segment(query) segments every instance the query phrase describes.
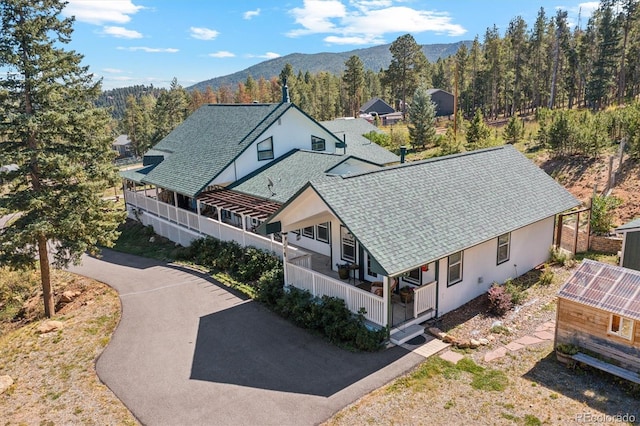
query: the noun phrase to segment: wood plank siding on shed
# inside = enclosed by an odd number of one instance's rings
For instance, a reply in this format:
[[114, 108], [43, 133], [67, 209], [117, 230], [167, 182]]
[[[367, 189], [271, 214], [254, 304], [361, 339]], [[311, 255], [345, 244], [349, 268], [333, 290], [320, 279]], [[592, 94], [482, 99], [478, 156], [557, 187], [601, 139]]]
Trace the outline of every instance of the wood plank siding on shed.
[[589, 306], [560, 297], [558, 300], [557, 311], [556, 345], [563, 344], [573, 344], [589, 352], [594, 353], [622, 367], [640, 374], [640, 323], [635, 320], [632, 342], [608, 332], [610, 323], [611, 313], [604, 310]]

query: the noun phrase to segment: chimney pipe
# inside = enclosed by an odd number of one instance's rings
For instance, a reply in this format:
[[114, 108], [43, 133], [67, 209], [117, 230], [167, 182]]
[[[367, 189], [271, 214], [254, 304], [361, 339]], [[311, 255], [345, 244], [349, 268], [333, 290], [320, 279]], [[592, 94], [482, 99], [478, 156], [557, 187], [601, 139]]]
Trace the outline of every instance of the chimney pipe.
[[282, 102], [285, 103], [290, 103], [290, 98], [288, 89], [287, 82], [286, 78], [283, 79], [282, 94]]
[[405, 163], [406, 150], [407, 150], [406, 146], [401, 146], [400, 149], [400, 162], [401, 164]]

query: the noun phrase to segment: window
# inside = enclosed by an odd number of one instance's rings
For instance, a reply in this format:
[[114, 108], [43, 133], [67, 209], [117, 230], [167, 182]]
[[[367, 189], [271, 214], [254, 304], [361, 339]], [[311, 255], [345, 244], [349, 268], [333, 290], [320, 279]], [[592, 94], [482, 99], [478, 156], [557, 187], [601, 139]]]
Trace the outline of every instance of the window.
[[273, 143], [272, 136], [262, 141], [257, 144], [258, 160], [260, 161], [265, 160], [269, 160], [274, 158]]
[[322, 242], [329, 243], [329, 223], [327, 222], [323, 223], [316, 226], [316, 238], [317, 240]]
[[633, 320], [623, 317], [618, 315], [612, 314], [610, 323], [609, 332], [623, 338], [628, 340], [632, 340], [633, 334]]
[[315, 136], [311, 136], [311, 149], [314, 151], [324, 151], [326, 148], [326, 144], [324, 139]]
[[497, 252], [497, 264], [503, 263], [509, 260], [510, 254], [510, 234], [508, 233], [502, 235], [498, 237]]
[[405, 277], [404, 276], [404, 280], [415, 284], [420, 284], [420, 268], [416, 268], [416, 269], [409, 271]]
[[372, 271], [371, 266], [371, 256], [369, 255], [367, 255], [367, 275], [369, 275], [371, 277], [377, 277], [377, 273]]
[[448, 287], [462, 281], [463, 253], [462, 251], [451, 255], [448, 258]]
[[355, 240], [353, 236], [346, 228], [341, 226], [341, 258], [346, 261], [355, 262], [356, 255], [355, 246]]
[[314, 232], [314, 228], [312, 225], [311, 227], [307, 227], [302, 229], [302, 235], [308, 238], [309, 238], [313, 239], [315, 235]]

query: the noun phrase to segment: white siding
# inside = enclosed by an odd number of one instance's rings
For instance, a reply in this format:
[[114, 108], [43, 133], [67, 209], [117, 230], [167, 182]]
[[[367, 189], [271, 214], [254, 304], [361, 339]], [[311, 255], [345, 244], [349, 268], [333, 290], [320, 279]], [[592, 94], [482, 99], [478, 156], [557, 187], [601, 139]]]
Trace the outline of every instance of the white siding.
[[[261, 135], [257, 137], [256, 141], [251, 145], [226, 169], [209, 184], [226, 184], [242, 178], [259, 168], [295, 149], [311, 150], [311, 135], [325, 139], [325, 153], [335, 153], [335, 137], [318, 125], [297, 109], [291, 108], [275, 123]], [[256, 144], [270, 137], [273, 138], [274, 159], [258, 161]]]
[[476, 297], [486, 292], [493, 282], [502, 283], [506, 280], [524, 274], [538, 265], [548, 260], [550, 247], [553, 241], [554, 218], [551, 217], [512, 232], [509, 260], [496, 266], [497, 252], [497, 238], [465, 250], [463, 260], [463, 281], [447, 288], [447, 258], [441, 259], [439, 265], [438, 316], [457, 308]]

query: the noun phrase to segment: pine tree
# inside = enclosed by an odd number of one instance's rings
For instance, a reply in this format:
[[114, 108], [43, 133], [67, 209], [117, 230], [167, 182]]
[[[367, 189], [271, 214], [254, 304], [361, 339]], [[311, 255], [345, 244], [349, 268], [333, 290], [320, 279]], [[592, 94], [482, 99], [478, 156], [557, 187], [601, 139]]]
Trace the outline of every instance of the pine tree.
[[520, 141], [524, 136], [524, 126], [520, 118], [516, 114], [510, 118], [510, 119], [504, 131], [504, 139], [509, 143], [514, 144]]
[[7, 78], [0, 79], [0, 108], [3, 118], [0, 122], [0, 164], [17, 164], [18, 170], [6, 176], [9, 190], [0, 196], [0, 212], [14, 214], [15, 221], [8, 224], [0, 231], [0, 263], [14, 268], [31, 267], [37, 258], [40, 267], [45, 313], [50, 318], [55, 312], [50, 273], [50, 255], [56, 268], [79, 262], [83, 252], [96, 253], [99, 246], [110, 246], [117, 237], [117, 227], [124, 219], [124, 212], [114, 210], [114, 202], [102, 199], [103, 190], [119, 181], [111, 161], [114, 156], [111, 146], [113, 139], [107, 129], [110, 118], [106, 110], [94, 108], [94, 102], [100, 93], [100, 83], [93, 81], [87, 67], [81, 65], [82, 56], [63, 47], [71, 40], [73, 19], [59, 17], [65, 3], [55, 0], [3, 0], [0, 4], [1, 29], [0, 34], [0, 68], [7, 71]]
[[389, 68], [384, 74], [385, 80], [385, 85], [391, 88], [392, 95], [401, 101], [400, 110], [405, 112], [406, 106], [407, 95], [414, 93], [420, 83], [420, 79], [425, 70], [427, 65], [427, 61], [421, 47], [415, 40], [411, 34], [402, 35], [392, 43], [390, 47], [392, 58]]
[[353, 55], [345, 62], [346, 69], [342, 78], [346, 91], [347, 114], [353, 117], [357, 116], [362, 100], [362, 96], [364, 81], [364, 66], [361, 60], [357, 55]]
[[162, 93], [159, 97], [156, 103], [153, 114], [155, 125], [155, 133], [153, 137], [153, 144], [157, 143], [166, 136], [181, 123], [183, 122], [187, 115], [189, 102], [187, 93], [183, 87], [179, 84], [174, 76], [170, 85], [170, 89]]
[[412, 102], [408, 111], [410, 141], [411, 140], [413, 146], [418, 146], [423, 147], [434, 142], [436, 135], [435, 121], [436, 107], [432, 101], [426, 85], [421, 85], [416, 91], [412, 99]]
[[478, 108], [475, 113], [474, 117], [470, 123], [466, 133], [467, 146], [468, 150], [474, 150], [487, 147], [489, 142], [488, 139], [490, 135], [490, 130], [484, 122], [482, 111]]

